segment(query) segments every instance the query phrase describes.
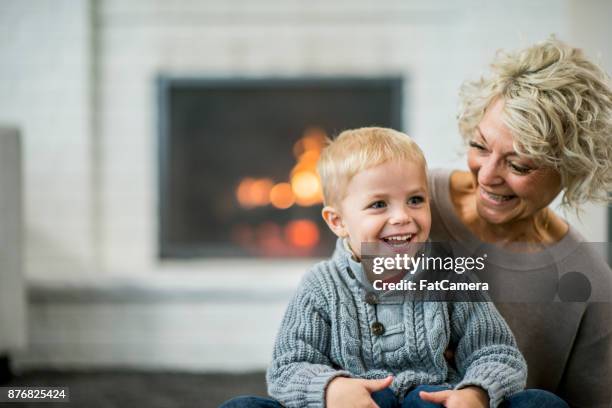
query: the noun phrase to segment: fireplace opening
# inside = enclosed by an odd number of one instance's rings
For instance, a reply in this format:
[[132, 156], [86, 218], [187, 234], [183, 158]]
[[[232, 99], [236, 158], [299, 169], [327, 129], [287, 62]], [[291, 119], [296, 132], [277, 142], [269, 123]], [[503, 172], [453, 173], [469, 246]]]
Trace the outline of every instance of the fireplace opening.
[[158, 81], [159, 123], [159, 253], [161, 258], [236, 257], [321, 257], [331, 255], [336, 237], [329, 231], [320, 215], [322, 200], [319, 180], [316, 171], [316, 162], [327, 137], [332, 137], [345, 129], [366, 126], [380, 126], [402, 129], [402, 78], [313, 78], [291, 79], [209, 79], [160, 77]]

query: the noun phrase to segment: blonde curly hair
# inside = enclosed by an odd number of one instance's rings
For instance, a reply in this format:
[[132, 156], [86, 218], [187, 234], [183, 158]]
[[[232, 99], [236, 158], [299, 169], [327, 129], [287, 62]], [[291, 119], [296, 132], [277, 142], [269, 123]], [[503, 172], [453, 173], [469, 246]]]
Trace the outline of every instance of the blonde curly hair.
[[563, 190], [562, 205], [575, 208], [587, 201], [612, 201], [608, 193], [612, 188], [612, 95], [609, 76], [600, 68], [585, 57], [580, 49], [571, 47], [552, 36], [545, 41], [516, 52], [499, 51], [491, 67], [491, 75], [478, 80], [465, 82], [460, 89], [461, 104], [458, 119], [459, 130], [466, 141], [471, 139], [488, 106], [498, 98], [504, 99], [503, 122], [510, 130], [514, 138], [514, 148], [518, 153], [554, 169], [560, 174]]

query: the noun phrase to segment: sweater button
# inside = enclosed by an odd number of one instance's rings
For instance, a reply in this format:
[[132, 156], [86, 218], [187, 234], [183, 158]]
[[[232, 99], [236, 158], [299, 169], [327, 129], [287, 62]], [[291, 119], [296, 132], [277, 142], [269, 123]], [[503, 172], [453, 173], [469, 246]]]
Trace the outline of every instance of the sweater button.
[[364, 300], [365, 300], [366, 303], [370, 305], [374, 305], [378, 303], [378, 298], [376, 294], [372, 292], [368, 292], [365, 296]]
[[383, 324], [379, 322], [374, 322], [371, 326], [372, 331], [374, 335], [379, 336], [385, 333], [385, 328]]

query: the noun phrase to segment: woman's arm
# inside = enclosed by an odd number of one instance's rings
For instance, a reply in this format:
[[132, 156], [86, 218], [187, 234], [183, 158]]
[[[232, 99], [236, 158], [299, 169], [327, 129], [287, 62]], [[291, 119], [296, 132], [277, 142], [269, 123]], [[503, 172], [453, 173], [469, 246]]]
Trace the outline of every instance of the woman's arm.
[[612, 388], [611, 384], [612, 372], [612, 303], [602, 302], [589, 304], [585, 311], [566, 366], [559, 388], [559, 394], [572, 408], [609, 408], [612, 403]]

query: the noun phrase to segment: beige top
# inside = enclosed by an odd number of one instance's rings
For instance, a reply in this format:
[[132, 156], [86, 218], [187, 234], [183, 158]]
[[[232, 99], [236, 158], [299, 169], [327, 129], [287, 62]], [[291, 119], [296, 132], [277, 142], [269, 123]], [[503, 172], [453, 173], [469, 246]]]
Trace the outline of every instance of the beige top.
[[[515, 334], [518, 344], [528, 363], [528, 376], [527, 387], [549, 390], [560, 396], [573, 407], [610, 407], [612, 402], [612, 303], [610, 299], [612, 292], [612, 273], [609, 266], [594, 248], [594, 244], [586, 243], [584, 238], [570, 226], [568, 233], [558, 242], [540, 253], [521, 256], [498, 249], [493, 255], [504, 274], [512, 280], [531, 269], [548, 270], [562, 276], [569, 271], [583, 271], [590, 276], [598, 276], [594, 282], [591, 278], [592, 294], [590, 303], [579, 302], [563, 303], [556, 300], [538, 302], [528, 301], [511, 303], [505, 299], [504, 303], [496, 302], [497, 307]], [[439, 242], [454, 242], [462, 245], [469, 250], [484, 245], [461, 221], [456, 214], [451, 200], [449, 183], [452, 170], [437, 169], [430, 172], [430, 184], [432, 219], [431, 240]]]

